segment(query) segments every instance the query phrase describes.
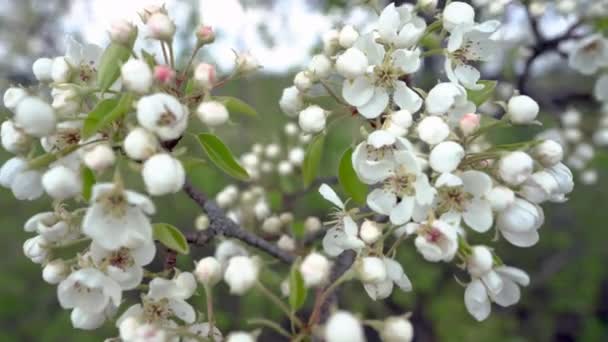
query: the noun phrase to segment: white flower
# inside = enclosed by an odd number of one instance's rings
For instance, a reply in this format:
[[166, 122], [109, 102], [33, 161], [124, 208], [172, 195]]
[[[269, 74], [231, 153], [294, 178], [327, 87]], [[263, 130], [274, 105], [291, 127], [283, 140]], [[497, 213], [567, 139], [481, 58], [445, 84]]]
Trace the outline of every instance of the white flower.
[[534, 148], [534, 155], [539, 162], [545, 167], [549, 167], [553, 166], [562, 161], [564, 153], [562, 145], [555, 141], [550, 139], [547, 139]]
[[409, 342], [413, 340], [414, 334], [414, 329], [410, 321], [403, 317], [390, 317], [384, 321], [384, 325], [381, 334], [383, 341], [388, 342]]
[[441, 218], [445, 221], [459, 223], [461, 218], [474, 230], [478, 232], [485, 232], [489, 230], [493, 224], [492, 206], [486, 197], [492, 188], [492, 179], [484, 172], [474, 170], [470, 170], [462, 173], [460, 177], [449, 173], [444, 173], [436, 180], [435, 187], [437, 190], [437, 211], [442, 214]]
[[528, 96], [524, 95], [519, 95], [511, 98], [508, 103], [507, 114], [512, 122], [518, 124], [529, 124], [535, 120], [539, 112], [539, 107], [538, 103]]
[[443, 27], [450, 32], [455, 29], [461, 26], [471, 26], [474, 24], [475, 12], [472, 6], [466, 3], [458, 1], [454, 1], [444, 8], [442, 19], [443, 17]]
[[331, 265], [328, 259], [320, 253], [312, 252], [305, 257], [299, 267], [299, 270], [301, 274], [305, 284], [308, 287], [314, 287], [322, 284], [327, 278], [329, 276]]
[[283, 233], [277, 242], [277, 246], [281, 249], [290, 252], [294, 252], [296, 248], [296, 244], [294, 239], [288, 235], [284, 234]]
[[153, 82], [153, 76], [152, 71], [145, 61], [139, 59], [131, 58], [121, 67], [121, 79], [126, 88], [140, 94], [148, 93]]
[[94, 81], [97, 68], [103, 49], [97, 45], [91, 44], [82, 45], [71, 36], [67, 38], [66, 46], [67, 47], [65, 56], [54, 58], [51, 73], [54, 82], [59, 83], [67, 83], [72, 77], [72, 75], [77, 75], [77, 80], [87, 84]]
[[441, 220], [434, 220], [431, 222], [424, 222], [420, 224], [413, 224], [406, 226], [407, 230], [414, 230], [409, 233], [417, 232], [417, 236], [414, 242], [417, 249], [425, 259], [431, 262], [437, 262], [441, 261], [448, 262], [453, 259], [458, 249], [458, 235], [457, 228]]
[[255, 285], [258, 278], [259, 268], [256, 262], [252, 259], [246, 256], [235, 256], [229, 259], [227, 267], [224, 274], [224, 281], [230, 286], [230, 293], [238, 295], [242, 295]]
[[344, 48], [348, 49], [348, 48], [352, 47], [359, 37], [359, 34], [352, 25], [346, 25], [340, 30], [339, 34], [338, 41], [340, 45]]
[[122, 298], [122, 291], [120, 287], [114, 280], [107, 276], [97, 269], [88, 267], [78, 270], [72, 273], [58, 285], [57, 292], [59, 302], [62, 307], [66, 309], [78, 309], [84, 313], [97, 314], [102, 314], [108, 305], [119, 306]]
[[363, 257], [357, 265], [357, 269], [359, 277], [363, 283], [373, 283], [380, 282], [386, 279], [387, 275], [386, 268], [382, 259], [378, 257]]
[[572, 50], [569, 55], [569, 66], [574, 69], [586, 75], [591, 75], [597, 72], [602, 67], [608, 65], [608, 42], [601, 34], [593, 34], [577, 42], [576, 46]]
[[116, 310], [116, 308], [113, 304], [109, 304], [102, 312], [90, 312], [77, 307], [72, 310], [70, 317], [71, 322], [73, 327], [77, 329], [88, 330], [94, 330], [100, 328], [104, 324], [106, 320], [114, 314]]
[[47, 242], [68, 241], [73, 239], [73, 227], [69, 225], [66, 221], [64, 221], [53, 212], [43, 212], [35, 215], [26, 221], [24, 228], [26, 232], [36, 232], [42, 236]]
[[261, 230], [265, 232], [272, 235], [276, 235], [280, 233], [281, 231], [282, 223], [279, 217], [275, 216], [271, 216], [271, 217], [266, 218], [262, 224]]
[[413, 122], [412, 114], [407, 110], [400, 110], [391, 113], [387, 118], [384, 124], [385, 130], [391, 133], [396, 136], [405, 136], [407, 133]]
[[473, 246], [471, 249], [471, 253], [466, 262], [467, 269], [469, 273], [473, 277], [481, 277], [492, 270], [494, 261], [493, 256], [491, 251], [488, 247], [484, 246]]
[[258, 61], [254, 56], [249, 53], [242, 53], [238, 54], [235, 62], [238, 72], [245, 74], [247, 74], [258, 70], [261, 66]]
[[97, 144], [90, 148], [84, 149], [83, 156], [83, 161], [86, 166], [91, 169], [100, 172], [112, 166], [116, 160], [115, 154], [113, 150], [108, 144], [102, 143], [101, 144]]
[[491, 311], [491, 301], [501, 306], [506, 307], [514, 304], [518, 302], [521, 295], [519, 286], [527, 286], [529, 283], [529, 276], [523, 271], [514, 267], [504, 266], [499, 266], [494, 269], [481, 278], [475, 278], [468, 284], [464, 295], [465, 305], [468, 311], [476, 320], [481, 321], [485, 320], [489, 315]]
[[396, 8], [392, 2], [383, 10], [379, 17], [377, 31], [379, 36], [383, 42], [394, 44], [398, 48], [409, 48], [414, 46], [422, 36], [426, 28], [426, 22], [421, 18], [413, 14], [412, 8], [405, 5], [400, 6]]
[[427, 112], [431, 115], [442, 115], [447, 114], [448, 118], [451, 123], [458, 124], [463, 115], [469, 113], [474, 113], [476, 109], [474, 104], [467, 99], [467, 94], [466, 89], [459, 85], [454, 83], [439, 83], [430, 90], [425, 101], [425, 107]]
[[465, 153], [464, 148], [458, 143], [451, 141], [444, 141], [435, 146], [431, 151], [429, 158], [429, 163], [432, 169], [440, 173], [453, 172], [458, 166], [464, 157]]
[[412, 215], [416, 215], [420, 207], [431, 203], [434, 197], [435, 193], [434, 189], [430, 186], [427, 176], [423, 173], [414, 155], [408, 151], [397, 151], [394, 156], [395, 160], [393, 168], [381, 173], [379, 176], [383, 183], [382, 187], [374, 189], [367, 197], [367, 204], [374, 211], [380, 214], [389, 216], [392, 224], [399, 225], [404, 224], [409, 221]]
[[421, 140], [430, 145], [434, 145], [438, 144], [448, 138], [450, 133], [450, 129], [446, 122], [441, 118], [437, 116], [428, 116], [420, 121], [416, 129], [419, 137]]
[[332, 63], [330, 59], [326, 56], [322, 54], [319, 54], [312, 57], [311, 61], [308, 66], [308, 72], [314, 77], [321, 79], [327, 78], [330, 74], [332, 70]]
[[194, 79], [197, 83], [200, 86], [204, 89], [209, 90], [213, 88], [216, 82], [216, 70], [214, 66], [210, 64], [204, 63], [200, 63], [194, 71]]
[[378, 269], [379, 271], [381, 265], [384, 269], [385, 276], [382, 278], [377, 277], [377, 280], [364, 282], [364, 288], [372, 300], [381, 300], [387, 298], [391, 295], [394, 285], [396, 285], [403, 291], [408, 292], [412, 290], [412, 285], [410, 280], [405, 274], [401, 265], [396, 261], [390, 258], [385, 257], [381, 259], [383, 265], [377, 264]]
[[334, 55], [339, 47], [339, 33], [337, 30], [333, 29], [332, 30], [326, 31], [322, 36], [323, 48], [323, 52], [327, 55]]
[[166, 153], [154, 155], [144, 162], [142, 170], [142, 176], [148, 192], [149, 193], [154, 196], [159, 196], [179, 192], [185, 183], [185, 171], [180, 161], [174, 158], [170, 155]]
[[46, 262], [49, 256], [50, 251], [49, 248], [49, 242], [41, 234], [32, 238], [26, 240], [23, 245], [23, 249], [24, 255], [28, 258], [34, 263], [38, 264], [42, 264]]
[[323, 130], [326, 126], [326, 122], [327, 112], [322, 108], [316, 105], [311, 105], [299, 113], [299, 124], [302, 130], [307, 133], [317, 133]]
[[313, 85], [313, 80], [309, 77], [307, 72], [305, 71], [301, 71], [296, 74], [296, 75], [294, 79], [294, 84], [299, 91], [303, 92], [307, 92]]
[[256, 338], [251, 334], [246, 332], [239, 331], [235, 331], [237, 332], [232, 332], [227, 336], [226, 341], [227, 342], [255, 342]]
[[10, 120], [5, 120], [0, 127], [0, 134], [2, 147], [9, 152], [16, 154], [25, 152], [28, 149], [30, 140], [27, 135]]
[[300, 112], [304, 106], [304, 100], [302, 95], [298, 89], [295, 86], [283, 89], [283, 95], [281, 95], [281, 99], [279, 101], [279, 105], [281, 109], [287, 116], [292, 117], [296, 117]]
[[88, 209], [83, 219], [82, 226], [83, 233], [91, 238], [95, 242], [105, 249], [114, 250], [124, 247], [135, 247], [152, 239], [152, 227], [146, 214], [150, 215], [155, 212], [154, 204], [145, 196], [129, 190], [123, 190], [120, 186], [110, 183], [97, 183], [92, 190], [91, 205]]
[[136, 288], [141, 282], [143, 278], [144, 272], [143, 266], [150, 264], [153, 260], [156, 253], [156, 247], [153, 241], [149, 240], [134, 248], [123, 247], [113, 250], [106, 249], [94, 241], [90, 244], [89, 255], [96, 266], [102, 270], [111, 278], [119, 284], [123, 290], [130, 290]]
[[38, 137], [42, 137], [50, 134], [55, 130], [56, 120], [55, 114], [53, 108], [47, 103], [36, 97], [28, 96], [18, 102], [15, 112], [14, 121], [17, 127], [21, 128], [26, 134]]
[[530, 247], [534, 245], [538, 242], [539, 238], [538, 230], [544, 222], [544, 213], [542, 208], [523, 199], [516, 198], [512, 204], [499, 213], [496, 220], [498, 229], [508, 242], [518, 247]]
[[[212, 337], [212, 341], [223, 342], [223, 336], [221, 332], [217, 327], [218, 326], [213, 326], [213, 332], [211, 337], [210, 327], [211, 327], [209, 323], [205, 322], [206, 323], [198, 323], [191, 325], [188, 329], [189, 332], [198, 336], [206, 338]], [[182, 338], [182, 342], [197, 342], [198, 340], [194, 338], [186, 338]]]
[[247, 256], [248, 254], [247, 250], [242, 246], [236, 242], [232, 240], [222, 240], [218, 245], [215, 251], [214, 256], [222, 266], [222, 270], [226, 268], [230, 259], [236, 256]]
[[221, 103], [216, 101], [207, 101], [201, 103], [198, 107], [196, 112], [198, 117], [204, 124], [212, 127], [219, 126], [224, 124], [228, 121], [229, 117], [229, 113], [225, 106]]
[[6, 90], [3, 96], [3, 102], [5, 107], [9, 109], [14, 110], [20, 102], [28, 96], [27, 92], [23, 88], [15, 87], [11, 87]]
[[360, 231], [360, 237], [366, 244], [371, 245], [378, 241], [378, 240], [382, 235], [382, 229], [381, 225], [373, 221], [365, 219], [361, 226]]
[[410, 142], [403, 138], [394, 135], [384, 130], [376, 130], [369, 135], [366, 141], [362, 142], [355, 148], [352, 158], [353, 167], [359, 179], [365, 183], [369, 184], [373, 184], [383, 180], [386, 173], [393, 169], [395, 151], [408, 150], [412, 150], [413, 148]]
[[179, 138], [186, 128], [188, 120], [188, 111], [187, 107], [183, 105], [173, 96], [163, 93], [156, 94], [143, 97], [137, 102], [137, 119], [141, 126], [153, 132], [162, 140], [171, 140]]
[[366, 341], [362, 325], [357, 318], [356, 318], [351, 314], [345, 311], [337, 311], [330, 316], [325, 326], [324, 333], [325, 340], [328, 342], [362, 342]]
[[33, 73], [37, 80], [41, 82], [48, 82], [52, 81], [52, 70], [53, 60], [49, 58], [39, 58], [33, 63], [32, 68]]
[[59, 258], [48, 263], [43, 269], [42, 276], [45, 281], [50, 284], [58, 284], [68, 276], [69, 272], [69, 268], [65, 262]]
[[82, 182], [79, 173], [67, 167], [60, 165], [51, 168], [43, 175], [41, 181], [46, 193], [54, 199], [63, 200], [76, 196], [82, 191]]
[[123, 147], [127, 156], [135, 160], [144, 160], [155, 154], [158, 148], [158, 142], [155, 136], [145, 129], [140, 127], [136, 127], [130, 131], [123, 142]]
[[486, 196], [491, 205], [493, 210], [497, 211], [501, 211], [505, 209], [512, 204], [515, 200], [515, 195], [513, 191], [507, 187], [501, 186], [497, 186], [492, 189]]
[[593, 94], [596, 100], [602, 102], [608, 102], [608, 74], [604, 73], [597, 79], [594, 88]]
[[73, 87], [63, 87], [61, 88], [53, 88], [51, 92], [53, 99], [51, 106], [56, 112], [58, 114], [66, 116], [72, 116], [78, 113], [80, 108], [80, 102], [81, 100], [77, 90]]
[[534, 161], [526, 152], [516, 151], [512, 152], [500, 159], [498, 167], [498, 172], [503, 181], [511, 185], [519, 185], [526, 181], [533, 172]]
[[321, 184], [319, 191], [323, 198], [335, 205], [338, 210], [334, 213], [335, 218], [333, 227], [327, 230], [322, 242], [325, 253], [331, 256], [337, 256], [345, 250], [350, 249], [358, 250], [365, 246], [364, 242], [358, 238], [358, 228], [357, 224], [346, 210], [345, 205], [332, 188], [325, 184]]
[[146, 25], [148, 33], [150, 37], [158, 40], [167, 41], [171, 41], [176, 30], [176, 27], [173, 21], [169, 18], [167, 14], [160, 12], [158, 12], [151, 15], [147, 20]]
[[195, 272], [194, 272], [199, 282], [204, 285], [213, 286], [221, 280], [222, 276], [222, 269], [220, 264], [216, 258], [210, 256], [202, 259], [196, 264]]
[[364, 75], [367, 69], [368, 65], [368, 60], [365, 54], [360, 50], [356, 48], [349, 48], [342, 54], [337, 58], [336, 63], [336, 69], [340, 74], [346, 78], [351, 79]]
[[303, 148], [299, 147], [295, 147], [289, 151], [288, 158], [290, 162], [294, 165], [298, 166], [302, 165], [303, 162], [305, 157], [305, 152]]
[[308, 216], [304, 222], [304, 228], [306, 232], [311, 233], [319, 231], [322, 227], [322, 224], [319, 218], [314, 216], [310, 216], [309, 218]]
[[559, 163], [552, 167], [532, 174], [528, 180], [522, 185], [520, 192], [521, 196], [534, 203], [541, 203], [546, 201], [559, 202], [563, 202], [567, 200], [565, 196], [573, 190], [574, 185], [572, 172], [563, 163]]

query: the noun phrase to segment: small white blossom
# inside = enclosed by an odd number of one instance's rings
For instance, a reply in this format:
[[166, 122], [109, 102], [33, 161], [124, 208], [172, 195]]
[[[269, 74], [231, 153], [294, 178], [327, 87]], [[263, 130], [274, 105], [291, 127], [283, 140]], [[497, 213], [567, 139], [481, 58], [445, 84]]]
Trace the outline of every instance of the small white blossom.
[[303, 96], [298, 89], [294, 86], [284, 89], [281, 97], [279, 103], [281, 110], [287, 115], [291, 117], [296, 117], [304, 106]]
[[176, 30], [176, 27], [173, 21], [166, 14], [161, 12], [158, 12], [151, 15], [147, 20], [146, 25], [149, 37], [159, 40], [166, 41], [171, 41]]
[[414, 334], [414, 329], [410, 321], [403, 317], [390, 317], [384, 321], [384, 325], [381, 334], [383, 341], [388, 342], [409, 342], [413, 340]]
[[156, 94], [143, 97], [137, 102], [137, 119], [141, 126], [156, 134], [162, 140], [171, 140], [179, 138], [186, 128], [188, 120], [188, 111], [187, 107], [183, 105], [174, 97], [170, 95], [161, 93]]
[[451, 141], [444, 141], [435, 146], [431, 151], [429, 158], [429, 164], [432, 169], [440, 173], [453, 172], [458, 166], [464, 157], [465, 153], [464, 148], [458, 143]]
[[197, 263], [194, 273], [198, 280], [201, 284], [209, 286], [213, 286], [221, 280], [222, 276], [222, 270], [221, 265], [216, 258], [210, 256], [202, 259]]
[[326, 122], [327, 112], [323, 108], [313, 105], [303, 110], [299, 114], [299, 124], [302, 130], [307, 133], [317, 133], [323, 130], [326, 126]]
[[49, 58], [39, 58], [33, 63], [32, 68], [33, 73], [37, 80], [41, 82], [48, 82], [52, 81], [52, 70], [53, 60]]
[[314, 287], [322, 284], [327, 278], [329, 276], [331, 265], [329, 261], [326, 257], [318, 253], [314, 252], [307, 255], [303, 260], [299, 267], [299, 270], [302, 275], [304, 282], [307, 287]]
[[443, 12], [443, 26], [446, 30], [451, 31], [460, 26], [470, 26], [474, 24], [475, 13], [473, 7], [466, 3], [458, 1], [453, 1], [447, 6], [445, 8]]
[[194, 69], [194, 79], [197, 83], [200, 86], [204, 89], [208, 90], [212, 89], [216, 82], [216, 70], [214, 66], [210, 64], [205, 63], [201, 63]]
[[337, 311], [330, 316], [325, 326], [324, 333], [325, 340], [328, 342], [364, 342], [366, 341], [362, 325], [357, 318], [356, 318], [351, 314], [345, 311]]
[[597, 72], [602, 67], [608, 65], [608, 42], [604, 37], [599, 34], [593, 34], [579, 41], [570, 53], [568, 62], [570, 67], [586, 75], [591, 75]]
[[450, 132], [450, 128], [442, 118], [435, 116], [429, 116], [421, 120], [416, 129], [419, 137], [421, 140], [430, 145], [435, 145], [443, 141], [448, 137]]
[[123, 142], [123, 147], [127, 156], [135, 160], [145, 160], [157, 152], [158, 146], [158, 141], [154, 135], [142, 127], [136, 127], [128, 133]]
[[42, 184], [47, 194], [53, 198], [59, 200], [64, 200], [78, 195], [82, 190], [82, 182], [79, 173], [65, 166], [58, 165], [48, 170], [42, 177]]
[[259, 268], [254, 260], [245, 256], [237, 256], [230, 258], [228, 265], [224, 274], [224, 281], [229, 285], [231, 294], [242, 295], [255, 285], [258, 278]]
[[103, 144], [97, 144], [91, 148], [85, 149], [83, 153], [83, 161], [86, 166], [91, 169], [100, 172], [114, 165], [116, 158], [115, 154], [112, 148], [107, 144], [101, 143]]
[[132, 58], [125, 63], [121, 68], [121, 79], [126, 88], [137, 93], [143, 94], [148, 92], [153, 82], [153, 76], [152, 71], [145, 61], [138, 59]]
[[544, 222], [544, 213], [542, 208], [523, 199], [516, 198], [512, 204], [498, 214], [496, 221], [497, 227], [506, 240], [512, 244], [519, 247], [530, 247], [536, 244], [539, 240], [538, 230]]
[[228, 121], [229, 117], [229, 113], [225, 106], [221, 103], [216, 101], [207, 101], [200, 104], [197, 109], [197, 115], [200, 120], [205, 124], [212, 127], [219, 126], [224, 124]]
[[163, 153], [154, 155], [144, 162], [142, 172], [142, 176], [148, 192], [152, 195], [157, 196], [175, 193], [181, 190], [185, 182], [185, 171], [180, 161], [172, 157], [171, 155]]
[[42, 276], [45, 281], [50, 284], [58, 284], [68, 276], [69, 272], [69, 268], [64, 261], [60, 259], [57, 259], [50, 262], [44, 267], [43, 271]]
[[508, 103], [507, 114], [512, 122], [518, 124], [529, 124], [535, 120], [539, 112], [539, 107], [538, 103], [531, 98], [525, 95], [520, 95], [514, 97], [510, 99]]
[[47, 103], [36, 97], [28, 96], [18, 102], [15, 112], [14, 121], [17, 127], [21, 128], [26, 134], [38, 137], [42, 137], [50, 134], [55, 130], [56, 120], [55, 114], [53, 108]]
[[501, 178], [510, 185], [519, 185], [526, 181], [533, 171], [533, 167], [534, 161], [526, 152], [516, 151], [512, 152], [500, 159], [498, 167], [499, 167], [498, 172]]
[[0, 127], [0, 135], [2, 147], [9, 152], [17, 154], [24, 152], [28, 149], [30, 140], [23, 130], [17, 127], [13, 121], [9, 120], [4, 121]]
[[9, 109], [14, 110], [20, 102], [28, 96], [27, 92], [23, 88], [15, 87], [11, 87], [6, 90], [3, 96], [3, 102], [5, 107]]

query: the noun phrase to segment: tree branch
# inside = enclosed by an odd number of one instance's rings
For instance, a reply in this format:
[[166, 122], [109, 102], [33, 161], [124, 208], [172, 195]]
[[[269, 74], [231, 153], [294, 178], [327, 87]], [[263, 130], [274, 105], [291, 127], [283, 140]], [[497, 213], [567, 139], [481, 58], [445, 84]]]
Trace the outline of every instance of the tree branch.
[[184, 192], [207, 214], [210, 224], [207, 230], [197, 233], [188, 239], [189, 243], [197, 245], [202, 245], [206, 243], [216, 235], [222, 235], [228, 237], [235, 238], [268, 254], [278, 259], [287, 264], [293, 263], [295, 259], [294, 255], [283, 250], [271, 243], [244, 229], [228, 218], [220, 207], [199, 190], [187, 179], [183, 188]]

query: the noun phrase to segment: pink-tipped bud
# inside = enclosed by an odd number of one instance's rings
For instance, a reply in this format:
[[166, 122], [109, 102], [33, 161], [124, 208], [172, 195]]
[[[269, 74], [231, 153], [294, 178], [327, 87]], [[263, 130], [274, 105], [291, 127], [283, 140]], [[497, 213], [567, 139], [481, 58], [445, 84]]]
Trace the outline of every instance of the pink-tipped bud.
[[161, 12], [158, 12], [151, 15], [147, 20], [146, 24], [148, 31], [149, 36], [152, 38], [163, 41], [171, 41], [176, 30], [176, 27], [174, 23], [169, 17], [168, 15]]
[[472, 113], [467, 113], [469, 114], [466, 114], [461, 118], [459, 122], [459, 126], [463, 134], [466, 136], [470, 135], [478, 129], [480, 125], [480, 115]]
[[158, 82], [162, 84], [166, 84], [170, 82], [174, 79], [176, 75], [174, 70], [170, 67], [166, 65], [159, 65], [155, 67], [154, 72], [154, 77]]
[[196, 68], [194, 72], [194, 79], [198, 85], [207, 90], [212, 89], [216, 82], [216, 70], [214, 66], [210, 64], [204, 63], [200, 63]]
[[212, 27], [207, 25], [201, 25], [197, 31], [196, 32], [196, 36], [198, 40], [199, 44], [208, 44], [212, 43], [215, 39], [215, 33]]
[[114, 42], [125, 45], [130, 45], [134, 39], [137, 32], [137, 27], [131, 23], [125, 20], [117, 20], [111, 24], [109, 31], [110, 38]]

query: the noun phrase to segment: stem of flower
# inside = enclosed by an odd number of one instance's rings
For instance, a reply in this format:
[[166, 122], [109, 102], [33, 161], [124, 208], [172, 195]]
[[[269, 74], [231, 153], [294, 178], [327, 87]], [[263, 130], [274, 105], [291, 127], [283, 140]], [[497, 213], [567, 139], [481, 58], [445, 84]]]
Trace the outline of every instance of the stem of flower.
[[280, 325], [275, 322], [266, 319], [262, 319], [256, 318], [255, 319], [251, 319], [247, 321], [247, 324], [252, 325], [258, 325], [270, 328], [279, 334], [286, 337], [287, 338], [291, 339], [291, 334], [280, 326]]
[[256, 284], [256, 286], [264, 296], [265, 296], [277, 306], [285, 315], [289, 317], [292, 322], [296, 324], [301, 329], [304, 325], [300, 319], [292, 313], [289, 307], [269, 289], [265, 287], [259, 280]]
[[206, 300], [207, 316], [209, 327], [209, 334], [208, 336], [210, 337], [211, 341], [216, 342], [215, 340], [214, 331], [214, 313], [213, 304], [212, 287], [205, 283], [204, 288]]

